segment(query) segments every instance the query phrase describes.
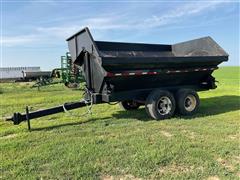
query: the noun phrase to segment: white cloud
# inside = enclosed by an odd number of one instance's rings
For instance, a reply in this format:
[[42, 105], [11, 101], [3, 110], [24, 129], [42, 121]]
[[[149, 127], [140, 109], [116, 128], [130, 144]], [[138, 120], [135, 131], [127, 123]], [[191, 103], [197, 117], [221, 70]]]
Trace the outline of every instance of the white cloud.
[[193, 2], [189, 3], [170, 11], [165, 14], [161, 15], [154, 15], [144, 20], [140, 18], [136, 20], [131, 20], [131, 18], [126, 15], [121, 18], [117, 16], [94, 17], [83, 20], [81, 22], [74, 25], [68, 25], [52, 27], [42, 28], [44, 27], [37, 28], [38, 31], [60, 37], [65, 38], [84, 27], [88, 27], [92, 30], [98, 31], [103, 30], [115, 30], [113, 29], [125, 30], [150, 28], [154, 28], [162, 26], [167, 26], [167, 25], [179, 22], [182, 18], [192, 16], [192, 15], [202, 13], [210, 9], [214, 9], [218, 5], [227, 1], [210, 1], [208, 2]]
[[104, 32], [108, 32], [108, 30], [118, 29], [122, 30], [123, 29], [130, 29], [129, 24], [122, 24], [115, 22], [118, 20], [118, 22], [123, 20], [116, 17], [98, 17], [94, 18], [90, 18], [83, 20], [80, 22], [76, 22], [71, 25], [67, 24], [59, 26], [47, 27], [37, 27], [36, 29], [37, 33], [45, 36], [50, 37], [62, 39], [65, 39], [85, 27], [89, 27], [91, 31], [94, 31], [94, 36], [98, 39], [102, 37], [103, 37]]
[[97, 30], [114, 29], [123, 29], [129, 27], [127, 24], [121, 23], [121, 24], [117, 22], [119, 22], [119, 18], [117, 17], [105, 17], [101, 18], [91, 18], [83, 21], [83, 25], [84, 24], [90, 28]]
[[52, 35], [58, 37], [62, 37], [66, 38], [74, 33], [79, 30], [85, 27], [88, 27], [93, 30], [102, 30], [119, 29], [128, 28], [128, 26], [129, 25], [116, 23], [116, 22], [118, 18], [116, 16], [115, 18], [111, 17], [98, 17], [94, 18], [90, 18], [83, 20], [79, 23], [76, 23], [76, 25], [66, 25], [51, 27], [38, 27], [36, 30], [41, 33], [46, 33], [44, 34]]
[[62, 38], [66, 38], [77, 31], [82, 28], [82, 26], [78, 27], [80, 26], [57, 26], [55, 27], [40, 27], [36, 28], [36, 31], [40, 34], [44, 34], [46, 36], [58, 37]]
[[31, 43], [36, 41], [40, 39], [39, 38], [37, 35], [23, 35], [21, 36], [3, 36], [1, 40], [1, 45], [4, 46], [10, 46], [23, 45], [25, 43]]
[[209, 9], [213, 9], [216, 8], [217, 5], [227, 2], [228, 1], [213, 1], [205, 2], [202, 1], [198, 2], [193, 2], [186, 4], [171, 11], [163, 15], [159, 16], [155, 15], [150, 18], [147, 19], [143, 22], [142, 26], [146, 26], [147, 25], [151, 27], [157, 27], [175, 23], [180, 21], [179, 20], [182, 18], [191, 16], [197, 14], [202, 13], [209, 10]]
[[[65, 39], [82, 28], [87, 26], [97, 34], [99, 35], [101, 33], [116, 29], [121, 30], [130, 30], [151, 28], [166, 27], [172, 24], [176, 24], [182, 21], [183, 18], [187, 18], [201, 13], [201, 14], [205, 12], [215, 8], [220, 4], [227, 2], [228, 1], [210, 1], [206, 2], [201, 1], [199, 2], [191, 2], [175, 8], [162, 15], [157, 14], [145, 19], [141, 18], [136, 19], [132, 20], [128, 13], [123, 16], [116, 16], [112, 14], [108, 16], [94, 17], [86, 19], [79, 21], [71, 22], [71, 25], [68, 23], [59, 26], [45, 27], [37, 27], [34, 34], [26, 35], [22, 36], [4, 37], [2, 44], [8, 46], [20, 45], [24, 43], [30, 43], [43, 40], [57, 38]], [[100, 31], [104, 29], [105, 31]]]

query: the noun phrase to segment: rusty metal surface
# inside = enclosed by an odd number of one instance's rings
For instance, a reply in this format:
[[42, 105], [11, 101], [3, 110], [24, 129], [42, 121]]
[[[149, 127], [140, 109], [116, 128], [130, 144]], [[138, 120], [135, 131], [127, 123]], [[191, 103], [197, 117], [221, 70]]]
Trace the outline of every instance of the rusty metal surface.
[[172, 45], [172, 51], [174, 55], [180, 57], [180, 56], [184, 57], [189, 56], [227, 56], [229, 55], [210, 37], [205, 37], [203, 38], [196, 39], [194, 40], [188, 41], [181, 43], [179, 43]]

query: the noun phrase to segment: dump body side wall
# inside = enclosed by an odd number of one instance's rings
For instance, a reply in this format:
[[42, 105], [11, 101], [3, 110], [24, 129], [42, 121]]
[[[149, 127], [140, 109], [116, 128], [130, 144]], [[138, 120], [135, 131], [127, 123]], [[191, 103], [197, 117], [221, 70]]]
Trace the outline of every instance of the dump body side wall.
[[102, 65], [106, 71], [112, 72], [114, 71], [131, 70], [156, 69], [160, 69], [183, 68], [205, 67], [209, 67], [216, 66], [222, 62], [222, 61], [227, 60], [227, 57], [216, 57], [212, 56], [214, 57], [156, 57], [152, 58], [140, 57], [132, 58], [128, 57], [124, 58], [119, 57], [115, 58], [108, 57], [102, 58]]
[[152, 44], [136, 43], [132, 43], [114, 42], [109, 42], [99, 41], [95, 41], [96, 44], [100, 52], [101, 51], [135, 51], [156, 52], [167, 51], [171, 52], [172, 50], [172, 46], [170, 45], [156, 44]]

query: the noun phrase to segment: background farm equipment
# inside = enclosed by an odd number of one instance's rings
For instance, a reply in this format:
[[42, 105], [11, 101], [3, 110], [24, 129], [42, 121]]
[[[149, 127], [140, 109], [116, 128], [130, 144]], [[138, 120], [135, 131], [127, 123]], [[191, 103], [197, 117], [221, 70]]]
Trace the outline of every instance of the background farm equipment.
[[67, 52], [65, 56], [61, 56], [61, 65], [60, 74], [62, 81], [65, 85], [66, 86], [71, 88], [72, 87], [78, 87], [81, 81], [82, 83], [83, 79], [82, 73], [79, 67], [76, 66], [73, 62], [71, 56], [69, 52]]
[[43, 86], [51, 85], [59, 83], [64, 83], [64, 85], [70, 88], [75, 88], [79, 87], [81, 82], [83, 82], [83, 78], [81, 70], [75, 65], [73, 63], [69, 52], [67, 52], [65, 56], [61, 56], [61, 68], [57, 68], [52, 70], [51, 75], [48, 77], [39, 77], [36, 81], [36, 83], [31, 87], [37, 87], [38, 89]]
[[33, 81], [38, 79], [43, 78], [47, 79], [51, 77], [51, 71], [23, 71], [22, 74], [23, 72], [23, 76], [22, 80], [25, 81]]

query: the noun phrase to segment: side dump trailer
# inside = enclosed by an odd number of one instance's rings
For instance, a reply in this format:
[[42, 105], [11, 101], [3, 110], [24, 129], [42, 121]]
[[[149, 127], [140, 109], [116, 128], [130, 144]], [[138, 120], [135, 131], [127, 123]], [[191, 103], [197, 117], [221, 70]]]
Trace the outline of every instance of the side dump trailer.
[[[228, 55], [210, 36], [171, 45], [159, 44], [125, 43], [113, 42], [95, 41], [92, 36], [88, 28], [84, 29], [73, 35], [67, 39], [69, 49], [73, 62], [81, 68], [86, 82], [86, 94], [84, 102], [96, 104], [102, 103], [117, 102], [126, 110], [137, 109], [139, 106], [144, 105], [149, 116], [155, 119], [164, 119], [172, 117], [177, 109], [180, 114], [187, 115], [191, 115], [198, 109], [199, 103], [199, 99], [197, 92], [216, 88], [215, 79], [212, 75], [213, 71], [217, 69], [219, 64], [228, 60]], [[26, 115], [18, 113], [15, 118], [25, 119]], [[15, 120], [15, 124], [22, 121]]]

